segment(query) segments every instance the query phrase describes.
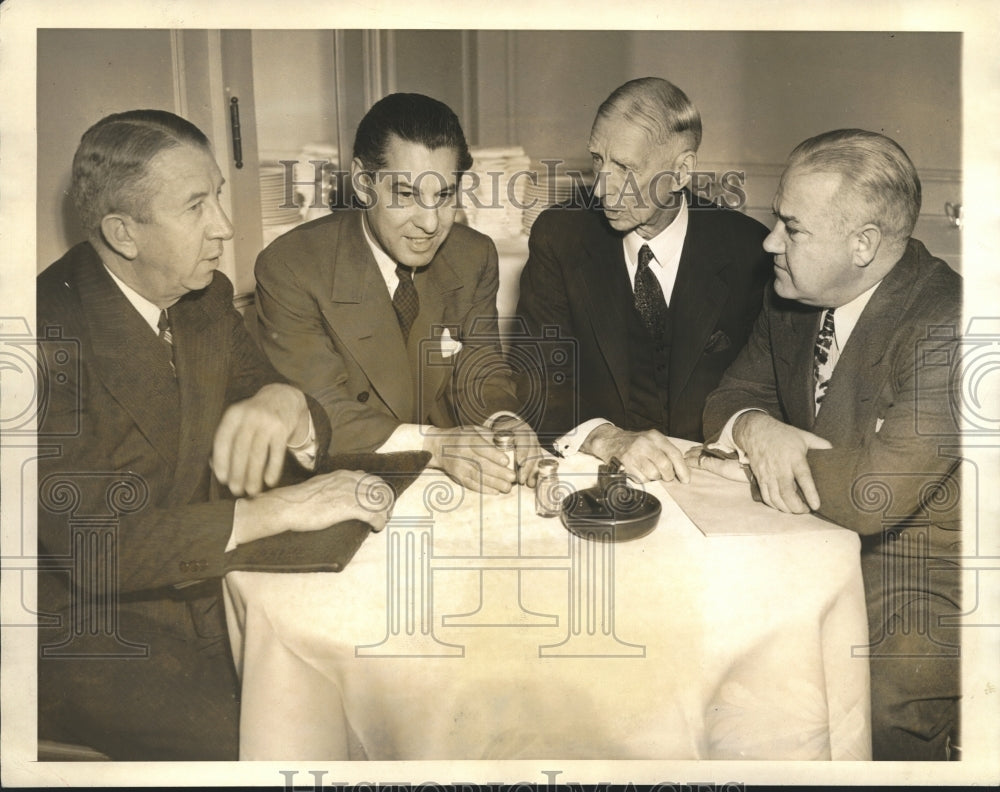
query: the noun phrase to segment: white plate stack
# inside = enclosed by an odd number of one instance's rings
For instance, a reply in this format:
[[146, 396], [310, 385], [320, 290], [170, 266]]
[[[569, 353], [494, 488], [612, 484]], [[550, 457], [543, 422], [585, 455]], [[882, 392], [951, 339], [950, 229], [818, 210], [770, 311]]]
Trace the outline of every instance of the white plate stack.
[[504, 147], [470, 149], [474, 159], [473, 167], [463, 180], [463, 194], [461, 198], [461, 205], [472, 227], [496, 239], [509, 238], [520, 235], [525, 184], [530, 180], [525, 172], [529, 170], [530, 160], [520, 146]]
[[261, 165], [259, 178], [260, 182], [261, 212], [262, 223], [265, 227], [290, 224], [301, 219], [301, 211], [299, 206], [302, 202], [302, 196], [296, 194], [296, 188], [293, 184], [290, 190], [286, 190], [286, 167], [279, 164]]
[[556, 176], [551, 178], [544, 174], [540, 174], [536, 183], [527, 182], [525, 186], [524, 210], [522, 219], [523, 233], [529, 233], [534, 222], [544, 210], [556, 204], [568, 202], [574, 195], [574, 180], [568, 176]]
[[[334, 182], [338, 159], [335, 147], [325, 144], [309, 144], [296, 155], [261, 162], [259, 177], [263, 241], [265, 246], [279, 236], [303, 222], [328, 213], [331, 187]], [[314, 187], [317, 167], [323, 169], [319, 191]], [[296, 163], [290, 166], [281, 161]], [[312, 163], [321, 162], [321, 166]]]

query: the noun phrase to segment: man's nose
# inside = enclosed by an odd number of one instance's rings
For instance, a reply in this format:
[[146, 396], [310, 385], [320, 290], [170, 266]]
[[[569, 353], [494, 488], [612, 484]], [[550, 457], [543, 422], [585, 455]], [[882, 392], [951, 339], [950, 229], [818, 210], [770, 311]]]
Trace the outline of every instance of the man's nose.
[[780, 254], [784, 252], [784, 224], [778, 219], [774, 227], [764, 240], [763, 245], [764, 250], [772, 254]]
[[209, 237], [225, 240], [229, 240], [233, 238], [234, 234], [234, 228], [227, 214], [220, 204], [216, 203], [214, 208], [215, 210], [213, 219], [209, 229]]
[[600, 169], [595, 173], [594, 189], [594, 193], [597, 197], [602, 198], [616, 194], [616, 190], [610, 183], [610, 172], [604, 169]]
[[435, 205], [422, 205], [418, 202], [412, 217], [412, 222], [422, 231], [428, 234], [436, 232], [440, 224], [439, 207]]

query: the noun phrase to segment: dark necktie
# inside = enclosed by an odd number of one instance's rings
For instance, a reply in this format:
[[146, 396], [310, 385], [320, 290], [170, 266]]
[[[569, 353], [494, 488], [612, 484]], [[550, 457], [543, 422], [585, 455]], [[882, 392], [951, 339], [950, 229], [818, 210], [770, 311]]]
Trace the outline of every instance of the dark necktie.
[[640, 250], [638, 258], [639, 262], [635, 278], [634, 297], [635, 306], [640, 315], [643, 323], [652, 338], [657, 339], [662, 337], [664, 333], [668, 314], [668, 308], [659, 282], [649, 265], [654, 257], [652, 252], [648, 245], [643, 245]]
[[399, 282], [392, 299], [393, 306], [396, 312], [403, 335], [404, 341], [408, 340], [409, 333], [413, 323], [419, 311], [419, 298], [413, 283], [411, 271], [401, 265], [397, 265], [396, 272]]
[[827, 310], [825, 318], [816, 338], [814, 353], [815, 409], [817, 414], [826, 394], [833, 371], [839, 357], [839, 350], [836, 343], [834, 316], [834, 308]]
[[172, 370], [176, 374], [174, 366], [173, 355], [172, 334], [169, 316], [166, 309], [161, 309], [157, 325], [158, 329], [158, 339], [163, 346]]

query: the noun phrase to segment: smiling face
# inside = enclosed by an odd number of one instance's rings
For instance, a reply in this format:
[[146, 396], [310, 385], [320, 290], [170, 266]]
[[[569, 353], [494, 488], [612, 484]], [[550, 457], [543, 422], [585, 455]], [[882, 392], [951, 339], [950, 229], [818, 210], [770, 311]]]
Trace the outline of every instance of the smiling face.
[[210, 284], [222, 253], [224, 241], [233, 238], [233, 227], [219, 200], [224, 179], [210, 151], [197, 145], [182, 145], [161, 151], [149, 163], [143, 183], [150, 186], [141, 220], [126, 214], [123, 219], [134, 247], [129, 251], [130, 265], [126, 281], [140, 294], [161, 307], [168, 307], [188, 292], [204, 288]]
[[688, 147], [685, 137], [679, 135], [666, 143], [654, 143], [646, 130], [618, 114], [597, 117], [588, 143], [596, 176], [595, 194], [601, 198], [603, 211], [611, 227], [625, 234], [634, 230], [645, 239], [651, 239], [667, 227], [677, 214], [679, 207], [677, 190], [686, 182], [689, 170], [694, 167], [695, 155]]
[[775, 291], [779, 296], [819, 307], [836, 307], [847, 303], [867, 288], [865, 264], [858, 267], [858, 239], [856, 230], [851, 228], [851, 214], [845, 215], [845, 191], [841, 191], [842, 175], [829, 172], [804, 171], [794, 167], [783, 174], [773, 206], [776, 222], [774, 228], [764, 241], [764, 249], [774, 255]]
[[362, 185], [367, 203], [365, 210], [369, 228], [373, 238], [380, 248], [399, 264], [413, 268], [425, 266], [432, 260], [451, 230], [457, 210], [455, 197], [457, 190], [458, 151], [450, 147], [429, 149], [422, 144], [406, 141], [393, 134], [385, 150], [386, 167], [374, 174], [366, 173], [361, 162], [356, 158], [352, 166], [354, 177]]

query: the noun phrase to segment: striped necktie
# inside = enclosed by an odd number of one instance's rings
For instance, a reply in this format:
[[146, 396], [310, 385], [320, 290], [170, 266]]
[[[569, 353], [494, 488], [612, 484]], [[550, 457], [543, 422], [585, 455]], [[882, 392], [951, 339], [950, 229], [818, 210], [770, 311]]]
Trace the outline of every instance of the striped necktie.
[[830, 308], [826, 312], [825, 318], [817, 335], [814, 350], [815, 408], [817, 415], [822, 402], [826, 394], [833, 371], [839, 358], [839, 348], [836, 341], [834, 318], [834, 309]]
[[169, 316], [167, 309], [161, 309], [157, 325], [158, 329], [158, 339], [163, 346], [172, 370], [176, 376], [173, 357], [173, 342]]

